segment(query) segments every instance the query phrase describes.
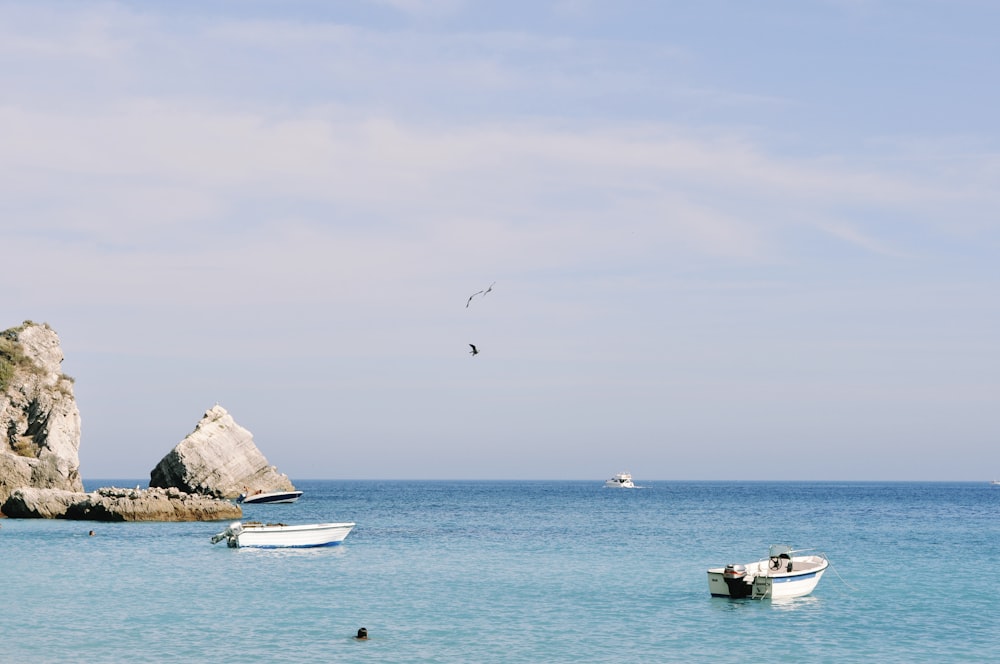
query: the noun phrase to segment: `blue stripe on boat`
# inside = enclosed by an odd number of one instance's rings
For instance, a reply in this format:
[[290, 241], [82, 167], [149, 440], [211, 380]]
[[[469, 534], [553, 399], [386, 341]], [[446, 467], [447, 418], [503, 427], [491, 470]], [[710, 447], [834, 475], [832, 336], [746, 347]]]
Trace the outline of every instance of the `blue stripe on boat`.
[[811, 578], [816, 576], [817, 572], [812, 572], [806, 574], [798, 575], [787, 577], [772, 577], [772, 583], [780, 583], [803, 580]]
[[273, 549], [300, 548], [316, 548], [330, 546], [337, 546], [342, 544], [342, 542], [328, 542], [330, 543], [318, 544], [296, 545], [240, 545], [240, 548]]

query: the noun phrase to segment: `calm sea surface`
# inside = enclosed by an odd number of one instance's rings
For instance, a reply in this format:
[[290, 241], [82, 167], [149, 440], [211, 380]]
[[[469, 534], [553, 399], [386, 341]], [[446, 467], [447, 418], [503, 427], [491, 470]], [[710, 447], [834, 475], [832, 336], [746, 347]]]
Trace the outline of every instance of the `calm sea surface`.
[[[246, 506], [244, 518], [291, 523], [350, 520], [359, 524], [341, 547], [297, 550], [234, 550], [208, 541], [225, 523], [107, 523], [0, 519], [3, 606], [0, 610], [0, 662], [683, 662], [995, 662], [1000, 648], [1000, 554], [1000, 488], [983, 483], [809, 483], [645, 482], [636, 490], [603, 489], [602, 482], [296, 481], [306, 495], [294, 505]], [[826, 552], [832, 565], [812, 596], [784, 602], [736, 601], [709, 597], [705, 570], [711, 566], [758, 560], [773, 542]], [[137, 485], [134, 480], [86, 481], [86, 488]], [[359, 643], [351, 637], [363, 625], [372, 639]]]

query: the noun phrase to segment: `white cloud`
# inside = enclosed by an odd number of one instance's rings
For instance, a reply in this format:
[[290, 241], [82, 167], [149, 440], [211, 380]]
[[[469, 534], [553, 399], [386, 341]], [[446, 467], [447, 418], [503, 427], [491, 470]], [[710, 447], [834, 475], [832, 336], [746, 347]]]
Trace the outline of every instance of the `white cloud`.
[[111, 3], [98, 7], [82, 5], [56, 8], [46, 7], [40, 3], [36, 5], [8, 6], [0, 9], [0, 57], [42, 62], [75, 59], [102, 61], [107, 63], [126, 54], [136, 45], [129, 36], [130, 32], [144, 28], [137, 15], [121, 10]]
[[839, 239], [870, 252], [888, 257], [901, 258], [908, 257], [906, 253], [887, 245], [884, 241], [878, 239], [850, 224], [830, 222], [818, 224], [820, 229]]
[[[84, 114], [7, 106], [0, 108], [6, 150], [0, 156], [0, 193], [43, 226], [78, 232], [98, 243], [160, 243], [165, 229], [202, 224], [210, 234], [235, 228], [283, 224], [290, 215], [334, 235], [382, 237], [384, 228], [404, 229], [417, 238], [442, 237], [441, 230], [479, 219], [511, 239], [498, 245], [539, 247], [538, 254], [557, 254], [570, 261], [587, 257], [624, 229], [660, 247], [718, 255], [765, 257], [780, 251], [780, 227], [809, 225], [872, 251], [894, 254], [849, 220], [836, 221], [842, 207], [878, 207], [917, 215], [952, 204], [962, 193], [920, 177], [872, 170], [871, 166], [780, 157], [742, 140], [702, 140], [680, 127], [582, 127], [572, 130], [550, 128], [544, 122], [431, 127], [382, 116], [363, 116], [331, 106], [275, 116], [262, 109], [239, 109], [148, 100], [118, 104], [110, 113]], [[54, 185], [60, 189], [59, 203], [36, 204]]]

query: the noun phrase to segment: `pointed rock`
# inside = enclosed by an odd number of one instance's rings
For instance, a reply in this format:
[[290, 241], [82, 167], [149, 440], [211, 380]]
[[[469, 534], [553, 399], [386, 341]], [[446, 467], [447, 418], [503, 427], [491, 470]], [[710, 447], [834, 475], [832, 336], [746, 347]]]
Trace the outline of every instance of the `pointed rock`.
[[253, 491], [296, 490], [290, 480], [269, 463], [254, 443], [252, 433], [236, 423], [223, 407], [217, 405], [207, 411], [194, 430], [161, 460], [151, 472], [150, 487], [175, 488], [188, 493], [204, 494], [218, 498], [235, 498], [246, 489]]

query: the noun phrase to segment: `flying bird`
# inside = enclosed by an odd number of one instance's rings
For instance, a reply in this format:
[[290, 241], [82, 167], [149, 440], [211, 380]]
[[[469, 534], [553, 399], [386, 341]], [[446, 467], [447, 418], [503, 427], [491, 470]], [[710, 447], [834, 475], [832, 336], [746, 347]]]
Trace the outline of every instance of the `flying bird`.
[[468, 308], [471, 302], [474, 297], [481, 294], [485, 296], [485, 295], [492, 291], [493, 287], [496, 283], [495, 280], [487, 289], [478, 291], [479, 292], [474, 293], [469, 297], [465, 306]]
[[473, 356], [477, 355], [479, 352], [475, 345], [470, 343], [469, 345], [471, 348], [470, 354]]
[[472, 300], [476, 295], [482, 294], [485, 292], [481, 290], [475, 293], [470, 296], [469, 297], [465, 306], [466, 306], [467, 309]]

